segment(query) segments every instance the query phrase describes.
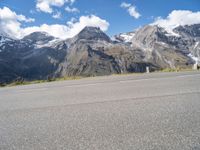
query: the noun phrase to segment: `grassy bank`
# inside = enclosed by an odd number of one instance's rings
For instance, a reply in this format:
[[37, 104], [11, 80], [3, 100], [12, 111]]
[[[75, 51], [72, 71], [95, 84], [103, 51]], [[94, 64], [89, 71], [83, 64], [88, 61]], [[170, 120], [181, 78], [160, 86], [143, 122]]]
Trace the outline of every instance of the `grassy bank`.
[[19, 81], [15, 81], [11, 83], [7, 84], [0, 84], [0, 87], [8, 87], [12, 86], [27, 85], [32, 84], [45, 83], [57, 81], [73, 80], [77, 80], [82, 78], [84, 77], [76, 76], [70, 76], [72, 77], [67, 76], [66, 77], [58, 78], [53, 78], [45, 80], [39, 80], [29, 81], [23, 80]]
[[[27, 85], [32, 84], [45, 83], [57, 81], [75, 80], [76, 80], [84, 78], [88, 78], [89, 76], [86, 77], [82, 76], [65, 76], [67, 77], [57, 78], [51, 78], [46, 80], [42, 80], [26, 81], [27, 80], [16, 81], [9, 84], [0, 84], [0, 87], [8, 87], [12, 86]], [[159, 70], [152, 72], [149, 73], [164, 72], [179, 72], [190, 71], [194, 71], [193, 69], [189, 68], [174, 68], [176, 69], [168, 68], [164, 68], [166, 69]], [[112, 74], [112, 76], [130, 75], [137, 75], [146, 74], [144, 73], [123, 73], [121, 74]], [[93, 77], [95, 76], [90, 76]]]
[[166, 69], [162, 69], [158, 71], [155, 72], [177, 72], [190, 71], [195, 71], [191, 68], [164, 68]]

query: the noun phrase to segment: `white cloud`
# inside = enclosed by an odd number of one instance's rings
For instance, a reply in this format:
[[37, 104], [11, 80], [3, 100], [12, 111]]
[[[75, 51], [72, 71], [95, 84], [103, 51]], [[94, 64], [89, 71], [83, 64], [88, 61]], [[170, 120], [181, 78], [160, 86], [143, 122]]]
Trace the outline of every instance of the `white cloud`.
[[51, 16], [56, 19], [60, 19], [61, 17], [61, 12], [58, 11]]
[[0, 8], [0, 32], [3, 32], [8, 34], [9, 35], [15, 35], [16, 38], [20, 37], [21, 26], [21, 22], [32, 22], [36, 21], [32, 18], [28, 18], [23, 15], [18, 15], [14, 12], [12, 11], [7, 7], [2, 7], [4, 8]]
[[78, 13], [79, 11], [79, 9], [75, 8], [70, 8], [68, 5], [65, 9], [65, 11], [69, 12], [70, 13]]
[[37, 0], [36, 7], [38, 11], [41, 11], [47, 13], [52, 13], [53, 11], [52, 6], [57, 7], [62, 7], [65, 3], [69, 3], [72, 4], [76, 1], [74, 0]]
[[81, 16], [78, 21], [74, 18], [70, 20], [67, 24], [54, 24], [50, 25], [46, 24], [43, 24], [39, 26], [23, 27], [21, 26], [21, 22], [29, 22], [34, 20], [30, 18], [26, 18], [25, 16], [21, 15], [17, 15], [17, 14], [6, 7], [5, 6], [2, 10], [0, 7], [0, 33], [5, 33], [11, 36], [12, 37], [19, 38], [23, 38], [24, 36], [29, 34], [33, 32], [39, 31], [46, 32], [53, 36], [63, 39], [70, 38], [74, 36], [80, 32], [85, 26], [89, 26], [100, 27], [102, 31], [106, 31], [109, 27], [109, 23], [105, 20], [102, 19], [97, 16], [93, 15], [87, 16]]
[[18, 15], [17, 18], [19, 21], [30, 22], [34, 22], [36, 20], [33, 18], [26, 18], [26, 17], [22, 15]]
[[38, 0], [36, 6], [36, 7], [38, 11], [42, 11], [46, 13], [52, 13], [53, 12], [52, 8], [51, 8], [49, 3], [46, 1], [40, 1]]
[[131, 4], [130, 3], [122, 2], [120, 6], [123, 8], [127, 8], [131, 7]]
[[13, 13], [8, 7], [2, 7], [4, 8], [0, 8], [0, 18], [2, 22], [4, 20], [8, 21], [15, 20], [27, 22], [33, 22], [36, 21], [32, 18], [28, 18], [23, 15], [19, 14], [21, 15], [17, 15], [14, 11]]
[[138, 11], [137, 11], [135, 6], [129, 3], [123, 2], [122, 2], [120, 6], [121, 7], [127, 9], [128, 12], [130, 16], [135, 17], [133, 18], [137, 19], [142, 16], [141, 15]]
[[164, 28], [168, 31], [172, 31], [175, 27], [182, 25], [182, 26], [187, 25], [197, 24], [200, 23], [200, 11], [196, 12], [194, 12], [186, 10], [175, 10], [171, 12], [165, 19], [160, 17], [157, 18], [153, 24], [154, 25], [159, 25], [159, 26]]
[[101, 30], [105, 31], [108, 29], [109, 25], [109, 24], [107, 21], [100, 18], [94, 15], [89, 15], [91, 16], [81, 16], [78, 21], [74, 22], [76, 21], [74, 19], [67, 23], [67, 25], [62, 25], [58, 24], [50, 25], [44, 24], [40, 26], [37, 26], [25, 28], [23, 30], [23, 35], [25, 35], [29, 34], [33, 32], [40, 31], [46, 32], [53, 36], [63, 39], [70, 38], [74, 36], [80, 32], [84, 27], [89, 26], [100, 27], [101, 29]]

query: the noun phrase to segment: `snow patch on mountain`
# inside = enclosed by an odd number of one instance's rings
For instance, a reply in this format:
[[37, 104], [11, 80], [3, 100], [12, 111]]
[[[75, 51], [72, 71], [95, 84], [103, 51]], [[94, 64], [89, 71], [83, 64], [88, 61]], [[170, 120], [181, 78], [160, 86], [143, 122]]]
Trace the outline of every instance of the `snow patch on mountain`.
[[124, 39], [124, 42], [130, 42], [133, 37], [134, 37], [135, 33], [127, 33], [119, 35]]
[[54, 46], [55, 44], [63, 40], [59, 39], [55, 38], [57, 39], [54, 39], [46, 43], [40, 41], [38, 42], [34, 45], [36, 49], [37, 48], [50, 47]]
[[0, 46], [4, 45], [6, 42], [13, 41], [9, 38], [5, 37], [0, 37]]
[[115, 35], [112, 39], [112, 40], [120, 42], [125, 42], [126, 43], [131, 42], [132, 38], [135, 36], [135, 32], [129, 32], [127, 33], [120, 33], [119, 35]]
[[158, 25], [158, 26], [163, 28], [169, 33], [175, 36], [177, 36], [177, 35], [173, 30], [179, 26], [191, 25], [198, 24], [200, 23], [200, 11], [194, 12], [187, 10], [174, 10], [165, 18], [159, 17], [155, 19], [155, 21], [151, 24], [154, 25]]
[[173, 36], [176, 37], [180, 37], [180, 35], [179, 34], [174, 32], [173, 29], [164, 29], [168, 32], [165, 34], [167, 37]]

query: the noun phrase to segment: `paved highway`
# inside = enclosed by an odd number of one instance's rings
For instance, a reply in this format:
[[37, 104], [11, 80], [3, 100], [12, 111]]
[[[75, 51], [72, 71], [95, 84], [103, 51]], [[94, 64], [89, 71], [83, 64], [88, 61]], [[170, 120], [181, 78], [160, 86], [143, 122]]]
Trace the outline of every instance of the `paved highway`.
[[164, 150], [200, 150], [200, 72], [183, 72], [181, 73], [157, 73], [137, 75], [113, 76], [89, 78], [85, 79], [70, 81], [55, 82], [22, 86], [0, 88], [0, 150], [70, 150]]

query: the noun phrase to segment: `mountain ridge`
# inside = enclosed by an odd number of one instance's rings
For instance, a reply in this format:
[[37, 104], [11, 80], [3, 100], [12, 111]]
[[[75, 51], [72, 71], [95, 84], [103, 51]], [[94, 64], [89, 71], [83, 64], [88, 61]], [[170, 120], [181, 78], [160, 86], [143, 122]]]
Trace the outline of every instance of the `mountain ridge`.
[[113, 40], [97, 27], [86, 27], [71, 39], [61, 40], [55, 38], [43, 32], [38, 32], [32, 33], [19, 40], [11, 39], [5, 42], [0, 42], [0, 83], [8, 83], [16, 80], [19, 78], [26, 80], [39, 80], [58, 77], [69, 76], [87, 76], [106, 75], [119, 73], [138, 72], [145, 72], [146, 67], [149, 66], [152, 71], [167, 68], [175, 68], [179, 67], [184, 68], [190, 67], [199, 61], [194, 59], [200, 58], [200, 40], [199, 32], [195, 30], [200, 29], [200, 24], [198, 25], [175, 28], [174, 31], [181, 36], [175, 36], [171, 35], [163, 28], [156, 26], [145, 26], [133, 32], [129, 32], [129, 41], [123, 41], [123, 38], [118, 41]]

